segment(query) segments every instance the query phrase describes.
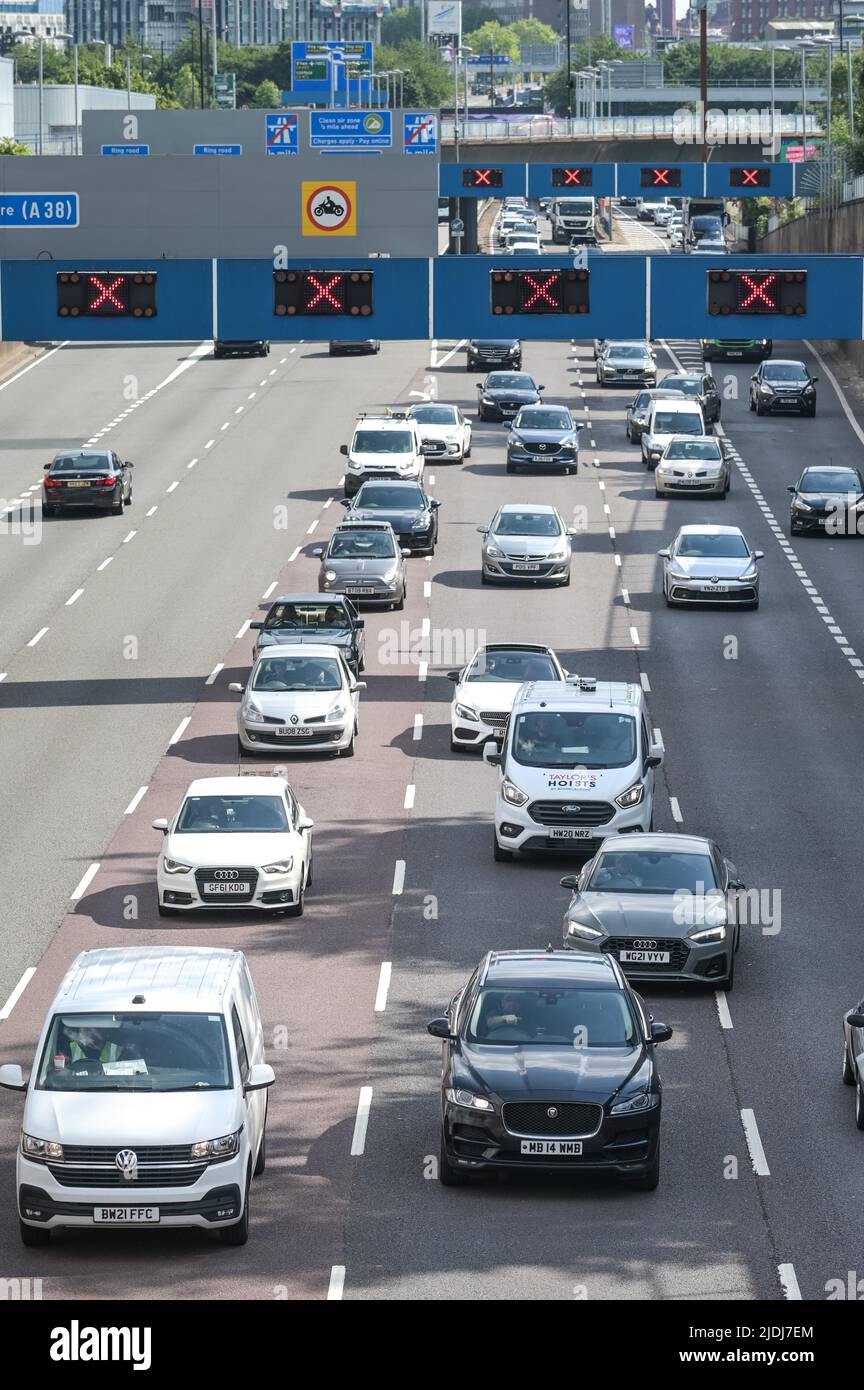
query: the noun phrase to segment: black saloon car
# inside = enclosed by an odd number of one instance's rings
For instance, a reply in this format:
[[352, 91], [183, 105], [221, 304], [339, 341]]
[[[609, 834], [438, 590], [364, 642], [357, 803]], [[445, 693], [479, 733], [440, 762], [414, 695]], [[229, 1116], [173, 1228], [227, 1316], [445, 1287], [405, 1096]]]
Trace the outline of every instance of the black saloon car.
[[57, 455], [50, 464], [44, 465], [45, 475], [43, 482], [43, 516], [55, 516], [68, 508], [81, 507], [109, 511], [114, 515], [122, 515], [124, 507], [130, 505], [132, 498], [132, 463], [121, 461], [117, 454], [105, 449], [85, 448], [70, 450]]
[[585, 956], [549, 949], [490, 952], [451, 1002], [447, 1015], [431, 1020], [427, 1031], [443, 1042], [442, 1121], [439, 1178], [444, 1185], [463, 1185], [473, 1173], [497, 1169], [549, 1172], [608, 1172], [643, 1190], [653, 1190], [659, 1182], [661, 1086], [654, 1053], [656, 1044], [671, 1037], [671, 1028], [655, 1022], [610, 955]]
[[226, 340], [215, 339], [214, 344], [213, 358], [217, 359], [225, 357], [242, 356], [255, 356], [266, 357], [270, 351], [270, 343], [266, 340]]
[[816, 393], [815, 388], [818, 378], [811, 375], [805, 363], [797, 360], [772, 359], [763, 362], [751, 378], [749, 393], [749, 408], [759, 416], [784, 411], [794, 411], [813, 417], [816, 412]]
[[350, 599], [340, 594], [324, 594], [316, 592], [281, 595], [274, 600], [264, 620], [251, 622], [250, 628], [259, 632], [254, 649], [255, 657], [267, 646], [285, 643], [295, 646], [304, 643], [333, 645], [341, 649], [347, 663], [356, 676], [365, 668], [365, 622]]
[[419, 483], [409, 480], [371, 480], [362, 484], [353, 498], [340, 498], [341, 504], [349, 508], [344, 519], [352, 521], [388, 521], [397, 535], [399, 546], [413, 551], [434, 554], [438, 531], [437, 511], [440, 505], [439, 501], [428, 497]]
[[524, 405], [539, 404], [544, 386], [536, 384], [528, 373], [498, 371], [489, 373], [483, 383], [477, 382], [478, 402], [478, 417], [481, 421], [486, 420], [508, 421], [514, 418]]
[[568, 408], [564, 406], [542, 404], [523, 408], [513, 422], [507, 443], [506, 472], [511, 473], [523, 469], [551, 468], [569, 474], [578, 472], [578, 431], [583, 427], [575, 423]]
[[522, 364], [522, 347], [519, 339], [474, 339], [469, 341], [467, 348], [467, 370], [472, 371], [480, 367], [488, 369], [501, 368], [512, 368], [520, 371]]
[[332, 356], [376, 354], [380, 352], [380, 340], [368, 339], [360, 339], [356, 340], [329, 340], [329, 355]]
[[791, 495], [790, 518], [790, 531], [792, 535], [810, 531], [823, 531], [833, 535], [861, 534], [864, 521], [864, 480], [858, 469], [844, 466], [820, 466], [805, 467], [797, 484], [787, 486]]

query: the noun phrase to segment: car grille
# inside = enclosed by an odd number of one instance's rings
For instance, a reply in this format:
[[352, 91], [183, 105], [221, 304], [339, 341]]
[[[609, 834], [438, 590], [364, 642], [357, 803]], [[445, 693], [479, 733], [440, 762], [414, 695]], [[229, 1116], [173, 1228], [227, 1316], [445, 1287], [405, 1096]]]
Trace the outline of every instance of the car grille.
[[[264, 722], [282, 727], [289, 723], [289, 717], [269, 716], [264, 715]], [[324, 723], [326, 716], [322, 715], [316, 716], [302, 717], [299, 722], [304, 725], [308, 725]]]
[[109, 1165], [72, 1168], [67, 1165], [48, 1165], [50, 1174], [61, 1187], [121, 1188], [131, 1192], [138, 1188], [185, 1187], [192, 1186], [207, 1169], [207, 1161], [180, 1166], [167, 1166], [163, 1167], [139, 1165], [137, 1178], [131, 1181], [124, 1178], [112, 1161]]
[[[258, 742], [272, 745], [290, 747], [301, 750], [308, 745], [334, 742], [341, 738], [344, 731], [340, 728], [317, 728], [314, 735], [310, 737], [302, 736], [282, 735], [270, 730], [258, 730], [246, 729], [246, 736], [252, 742]], [[219, 901], [236, 896], [239, 900], [243, 900], [243, 894], [218, 894]]]
[[[232, 901], [243, 901], [253, 897], [257, 885], [258, 875], [256, 868], [242, 867], [230, 870], [221, 866], [217, 869], [197, 869], [195, 873], [196, 884], [199, 895], [203, 901], [224, 903]], [[206, 891], [204, 885], [213, 882], [241, 882], [244, 886], [245, 892], [234, 891], [213, 893]], [[230, 879], [224, 877], [225, 873], [230, 873]]]
[[740, 586], [729, 589], [726, 593], [707, 592], [703, 590], [693, 590], [674, 585], [671, 594], [673, 601], [689, 601], [701, 603], [714, 602], [722, 603], [749, 602], [756, 600], [756, 590], [751, 586]]
[[440, 439], [423, 439], [422, 442], [426, 449], [426, 457], [442, 454], [446, 454], [446, 442]]
[[507, 722], [509, 718], [509, 712], [505, 711], [480, 711], [480, 720], [487, 724], [504, 726]]
[[63, 1143], [64, 1164], [113, 1164], [117, 1154], [123, 1147], [132, 1147], [140, 1163], [185, 1164], [191, 1160], [191, 1145], [147, 1146], [127, 1146], [120, 1144], [113, 1146], [88, 1146], [70, 1145]]
[[528, 808], [531, 819], [540, 824], [554, 826], [566, 825], [579, 826], [597, 826], [605, 824], [614, 817], [614, 808], [610, 803], [599, 801], [578, 802], [574, 800], [570, 801], [534, 801]]
[[561, 443], [548, 441], [543, 443], [535, 442], [525, 442], [522, 446], [528, 453], [540, 455], [553, 456], [561, 450]]
[[[502, 1108], [502, 1118], [505, 1128], [512, 1134], [542, 1137], [565, 1137], [588, 1136], [596, 1133], [602, 1123], [603, 1109], [599, 1104], [546, 1101], [538, 1103], [505, 1103]], [[551, 1109], [557, 1110], [557, 1115], [551, 1116], [547, 1113]]]
[[[677, 972], [683, 969], [689, 957], [690, 949], [686, 941], [676, 938], [651, 938], [653, 944], [650, 949], [670, 953], [670, 960], [668, 964], [640, 963], [638, 967], [640, 971], [646, 970], [659, 973], [668, 971]], [[649, 938], [608, 938], [602, 949], [619, 959], [621, 950], [632, 950], [636, 940], [642, 941]], [[622, 967], [625, 971], [634, 964], [625, 962]]]

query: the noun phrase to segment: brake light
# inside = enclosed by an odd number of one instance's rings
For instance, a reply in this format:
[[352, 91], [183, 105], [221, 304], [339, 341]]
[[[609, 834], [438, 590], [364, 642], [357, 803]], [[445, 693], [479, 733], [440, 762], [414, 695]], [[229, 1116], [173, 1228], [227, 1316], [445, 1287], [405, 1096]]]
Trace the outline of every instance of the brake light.
[[43, 481], [46, 488], [56, 488], [61, 486], [61, 482], [59, 479], [47, 478]]
[[115, 476], [107, 476], [109, 477], [100, 478], [96, 480], [99, 485], [106, 486], [115, 486], [117, 480]]

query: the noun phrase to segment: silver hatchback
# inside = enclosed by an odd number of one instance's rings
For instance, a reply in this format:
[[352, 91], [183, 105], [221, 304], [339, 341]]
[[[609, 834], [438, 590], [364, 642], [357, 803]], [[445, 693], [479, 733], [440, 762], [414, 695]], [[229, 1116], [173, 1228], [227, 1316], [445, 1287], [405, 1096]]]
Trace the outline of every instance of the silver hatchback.
[[757, 562], [765, 553], [760, 550], [753, 550], [737, 526], [689, 525], [680, 528], [672, 545], [657, 552], [664, 562], [662, 584], [666, 603], [668, 607], [698, 603], [727, 603], [753, 608], [759, 607], [759, 576]]
[[334, 531], [326, 548], [316, 548], [312, 553], [321, 557], [318, 588], [321, 593], [343, 593], [359, 604], [375, 604], [401, 610], [404, 606], [407, 589], [404, 559], [411, 553], [400, 547], [390, 522], [345, 522]]
[[575, 528], [567, 528], [556, 508], [547, 504], [527, 504], [509, 503], [501, 506], [489, 525], [476, 528], [483, 537], [481, 560], [481, 583], [486, 584], [504, 581], [541, 582], [562, 586], [570, 585], [571, 538], [577, 534]]

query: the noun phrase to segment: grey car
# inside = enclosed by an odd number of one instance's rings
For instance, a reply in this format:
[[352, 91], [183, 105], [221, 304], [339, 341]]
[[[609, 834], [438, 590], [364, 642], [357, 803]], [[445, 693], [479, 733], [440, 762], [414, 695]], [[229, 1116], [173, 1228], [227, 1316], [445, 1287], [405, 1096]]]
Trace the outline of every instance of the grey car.
[[684, 494], [725, 498], [731, 486], [731, 464], [721, 440], [713, 436], [695, 437], [683, 435], [671, 437], [654, 471], [656, 497]]
[[662, 586], [666, 603], [668, 607], [709, 602], [759, 608], [759, 576], [757, 562], [765, 553], [760, 550], [753, 551], [738, 526], [688, 525], [680, 528], [671, 546], [660, 550], [658, 554], [664, 560]]
[[570, 584], [571, 538], [577, 534], [575, 528], [567, 528], [557, 510], [552, 505], [508, 503], [501, 506], [490, 525], [477, 528], [483, 537], [481, 561], [481, 583], [486, 584], [504, 581], [541, 582], [562, 586]]
[[701, 406], [706, 424], [714, 424], [719, 422], [721, 417], [721, 397], [715, 380], [708, 369], [701, 372], [679, 372], [667, 374], [660, 383], [662, 388], [678, 390], [687, 396], [698, 400]]
[[596, 383], [602, 387], [613, 385], [631, 385], [637, 382], [652, 388], [656, 383], [657, 370], [655, 360], [649, 346], [641, 343], [613, 343], [607, 343], [597, 359], [596, 370]]
[[400, 548], [390, 522], [346, 521], [334, 531], [326, 548], [316, 548], [312, 553], [321, 557], [319, 588], [322, 593], [343, 593], [358, 604], [374, 604], [402, 610], [406, 595], [406, 574], [404, 559], [411, 552]]
[[737, 893], [744, 890], [736, 869], [710, 839], [683, 834], [652, 833], [608, 836], [578, 875], [566, 875], [560, 882], [573, 893], [563, 923], [563, 945], [567, 949], [614, 955], [628, 979], [704, 983], [731, 991], [740, 933]]
[[844, 1016], [843, 1027], [843, 1055], [842, 1076], [843, 1082], [847, 1085], [856, 1087], [856, 1105], [855, 1112], [856, 1124], [859, 1130], [864, 1130], [864, 1063], [864, 998]]
[[511, 473], [523, 469], [550, 468], [568, 474], [578, 472], [578, 433], [583, 425], [575, 423], [567, 406], [543, 405], [523, 407], [513, 422], [507, 442], [506, 472]]
[[681, 400], [684, 395], [683, 391], [662, 388], [644, 389], [640, 391], [628, 407], [626, 417], [626, 432], [628, 440], [634, 443], [639, 443], [648, 423], [652, 402], [659, 400]]

